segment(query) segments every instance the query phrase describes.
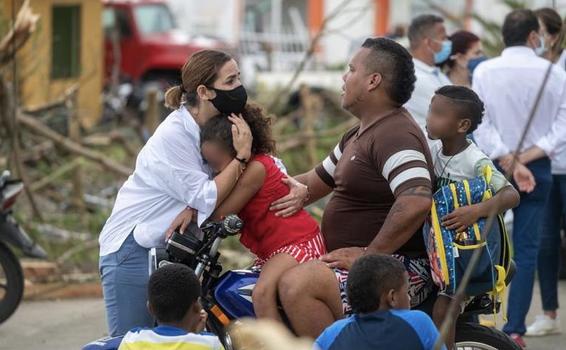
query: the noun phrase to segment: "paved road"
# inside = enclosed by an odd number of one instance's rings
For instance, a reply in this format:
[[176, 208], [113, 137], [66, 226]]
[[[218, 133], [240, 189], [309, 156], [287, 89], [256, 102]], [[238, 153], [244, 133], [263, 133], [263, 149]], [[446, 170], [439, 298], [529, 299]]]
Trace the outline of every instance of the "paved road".
[[[29, 302], [23, 303], [15, 315], [8, 321], [0, 327], [0, 350], [76, 350], [89, 341], [105, 335], [105, 325], [103, 305], [102, 301], [97, 299], [89, 300], [76, 300], [41, 302]], [[566, 324], [563, 328], [565, 334], [540, 338], [526, 338], [529, 350], [549, 350], [566, 349]], [[537, 288], [529, 317], [529, 323], [540, 310], [540, 298]], [[566, 302], [566, 282], [562, 281], [560, 299]], [[561, 314], [562, 320], [566, 320], [566, 309], [562, 309]], [[498, 321], [498, 325], [502, 326], [502, 321]]]
[[80, 349], [81, 345], [105, 335], [105, 324], [103, 302], [99, 299], [94, 300], [76, 300], [37, 302], [27, 302], [22, 304], [14, 316], [4, 324], [0, 325], [0, 349], [5, 350], [75, 350]]

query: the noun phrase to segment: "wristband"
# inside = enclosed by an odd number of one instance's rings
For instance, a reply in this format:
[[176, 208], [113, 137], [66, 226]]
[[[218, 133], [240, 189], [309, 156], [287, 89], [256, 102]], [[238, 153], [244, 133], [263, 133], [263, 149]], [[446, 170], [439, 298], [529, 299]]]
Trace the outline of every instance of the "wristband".
[[238, 161], [244, 165], [247, 165], [248, 162], [249, 161], [244, 158], [238, 158], [237, 156], [233, 157]]

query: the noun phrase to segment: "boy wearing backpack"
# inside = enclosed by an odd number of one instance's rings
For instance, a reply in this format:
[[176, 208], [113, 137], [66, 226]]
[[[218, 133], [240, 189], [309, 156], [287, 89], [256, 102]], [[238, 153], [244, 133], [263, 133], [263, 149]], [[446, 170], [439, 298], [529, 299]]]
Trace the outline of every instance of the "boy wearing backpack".
[[[518, 193], [515, 189], [497, 169], [491, 161], [467, 136], [474, 131], [481, 122], [484, 109], [483, 103], [474, 91], [465, 87], [459, 86], [444, 86], [436, 91], [431, 103], [427, 120], [427, 132], [430, 139], [442, 141], [432, 145], [431, 150], [438, 189], [450, 184], [483, 176], [490, 168], [491, 176], [488, 182], [494, 193], [493, 197], [476, 204], [459, 206], [455, 205], [455, 209], [446, 216], [438, 218], [442, 227], [453, 232], [456, 237], [483, 218], [493, 215], [498, 215], [518, 205], [520, 198]], [[453, 291], [441, 290], [433, 310], [433, 320], [439, 328], [447, 315], [448, 307], [453, 296]], [[446, 342], [448, 349], [454, 346], [455, 327], [452, 327]], [[528, 180], [524, 182], [519, 181], [519, 185], [523, 187], [532, 185]], [[516, 179], [520, 179], [522, 169], [518, 167]]]

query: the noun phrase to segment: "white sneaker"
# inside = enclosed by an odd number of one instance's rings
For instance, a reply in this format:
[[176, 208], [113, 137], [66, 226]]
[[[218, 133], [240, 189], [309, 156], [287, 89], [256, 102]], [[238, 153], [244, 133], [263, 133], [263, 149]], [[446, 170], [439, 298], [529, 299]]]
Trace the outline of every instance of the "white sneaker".
[[535, 317], [535, 322], [527, 328], [525, 336], [543, 336], [553, 334], [557, 334], [561, 333], [561, 329], [559, 317], [553, 319], [546, 315], [540, 315]]

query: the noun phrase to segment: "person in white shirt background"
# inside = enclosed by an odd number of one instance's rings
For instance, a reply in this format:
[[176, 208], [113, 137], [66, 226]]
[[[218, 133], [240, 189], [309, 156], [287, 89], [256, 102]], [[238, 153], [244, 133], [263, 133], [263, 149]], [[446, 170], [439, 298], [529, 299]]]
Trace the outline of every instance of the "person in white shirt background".
[[416, 79], [415, 88], [410, 99], [404, 106], [409, 112], [424, 132], [426, 125], [426, 119], [431, 99], [439, 88], [446, 85], [451, 85], [450, 80], [446, 76], [436, 65], [448, 59], [451, 53], [452, 48], [452, 44], [448, 39], [446, 30], [443, 18], [435, 15], [426, 14], [417, 17], [412, 20], [408, 30], [408, 35], [410, 46], [410, 52], [413, 57]]
[[[551, 334], [561, 333], [560, 321], [557, 316], [558, 302], [558, 280], [560, 264], [561, 236], [561, 226], [566, 218], [566, 147], [563, 147], [552, 156], [551, 165], [553, 183], [544, 214], [542, 228], [540, 235], [540, 245], [538, 255], [538, 265], [537, 269], [543, 310], [543, 314], [536, 317], [535, 322], [527, 328], [526, 336], [541, 336]], [[557, 64], [559, 68], [566, 70], [566, 52], [561, 46], [566, 31], [561, 16], [552, 8], [543, 8], [535, 11], [540, 23], [543, 34], [545, 46], [544, 58]]]
[[[135, 327], [153, 326], [153, 320], [147, 311], [148, 255], [149, 248], [165, 245], [167, 227], [173, 229], [182, 224], [182, 231], [191, 220], [195, 210], [199, 226], [206, 219], [231, 191], [245, 167], [243, 163], [250, 157], [252, 138], [249, 128], [245, 121], [234, 114], [229, 118], [234, 124], [232, 131], [237, 155], [227, 167], [213, 179], [209, 170], [202, 160], [200, 150], [200, 125], [219, 113], [236, 113], [242, 110], [247, 100], [247, 94], [241, 83], [238, 65], [232, 57], [220, 51], [204, 50], [192, 55], [182, 69], [182, 84], [167, 91], [165, 98], [167, 106], [175, 110], [163, 121], [138, 155], [134, 172], [119, 190], [114, 207], [100, 234], [100, 271], [110, 336], [120, 335]], [[179, 213], [186, 214], [179, 219]]]
[[552, 67], [535, 113], [521, 149], [517, 149], [523, 132], [550, 63], [537, 55], [544, 52], [543, 36], [536, 15], [531, 10], [515, 10], [506, 16], [502, 30], [505, 48], [500, 56], [481, 63], [474, 72], [472, 83], [473, 88], [484, 102], [486, 107], [484, 121], [474, 133], [474, 137], [479, 147], [505, 170], [509, 170], [514, 158], [527, 167], [534, 176], [536, 183], [534, 190], [529, 193], [521, 193], [521, 204], [514, 209], [513, 238], [517, 271], [510, 286], [507, 317], [508, 321], [502, 330], [508, 334], [521, 346], [525, 346], [522, 336], [526, 333], [525, 318], [531, 302], [538, 251], [541, 220], [552, 183], [550, 159], [561, 149], [566, 141], [566, 72], [556, 66]]

